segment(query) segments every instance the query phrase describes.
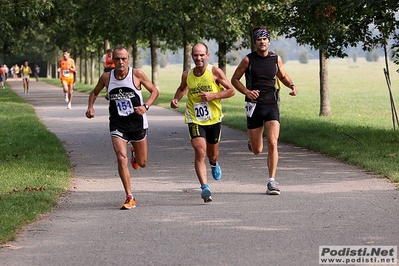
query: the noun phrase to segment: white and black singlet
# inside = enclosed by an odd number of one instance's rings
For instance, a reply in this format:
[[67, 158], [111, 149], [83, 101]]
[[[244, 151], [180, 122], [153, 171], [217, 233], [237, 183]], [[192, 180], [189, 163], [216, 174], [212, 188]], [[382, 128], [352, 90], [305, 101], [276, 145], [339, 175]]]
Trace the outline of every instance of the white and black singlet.
[[127, 76], [122, 79], [118, 79], [115, 77], [114, 70], [111, 70], [109, 84], [107, 89], [109, 97], [109, 119], [110, 121], [109, 126], [111, 132], [115, 130], [122, 132], [134, 132], [143, 130], [148, 128], [148, 122], [146, 114], [140, 115], [134, 112], [134, 107], [142, 106], [144, 104], [141, 90], [135, 87], [133, 80], [133, 70], [130, 66], [129, 68]]

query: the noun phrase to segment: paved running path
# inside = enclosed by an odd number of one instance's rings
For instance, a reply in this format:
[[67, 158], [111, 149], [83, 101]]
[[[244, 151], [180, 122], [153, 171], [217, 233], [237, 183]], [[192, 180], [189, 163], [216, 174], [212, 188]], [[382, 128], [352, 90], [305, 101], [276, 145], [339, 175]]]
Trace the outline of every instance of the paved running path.
[[58, 207], [38, 221], [24, 228], [16, 241], [0, 251], [0, 265], [97, 265], [318, 265], [318, 249], [322, 245], [399, 245], [399, 193], [387, 180], [326, 156], [283, 143], [279, 144], [280, 158], [277, 181], [282, 192], [281, 196], [269, 196], [265, 194], [266, 174], [266, 155], [253, 156], [247, 149], [246, 133], [223, 127], [219, 161], [224, 174], [220, 181], [208, 180], [214, 201], [208, 205], [203, 203], [193, 165], [193, 154], [182, 115], [172, 111], [153, 106], [149, 112], [149, 152], [148, 165], [145, 169], [131, 170], [132, 181], [137, 207], [130, 211], [122, 211], [118, 209], [125, 197], [117, 171], [115, 156], [111, 146], [108, 128], [107, 100], [99, 97], [95, 105], [96, 117], [90, 120], [85, 117], [88, 95], [76, 92], [71, 110], [67, 110], [61, 88], [32, 80], [30, 94], [24, 96], [21, 81], [8, 81], [14, 91], [33, 105], [38, 115], [51, 132], [55, 133], [62, 142], [74, 166], [71, 192], [61, 198]]

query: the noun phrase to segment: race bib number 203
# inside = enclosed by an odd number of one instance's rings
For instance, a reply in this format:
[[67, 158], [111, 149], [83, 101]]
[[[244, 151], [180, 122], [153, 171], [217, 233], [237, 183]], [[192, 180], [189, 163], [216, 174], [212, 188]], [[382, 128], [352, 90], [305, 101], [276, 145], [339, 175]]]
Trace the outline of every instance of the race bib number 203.
[[194, 105], [194, 113], [197, 121], [206, 121], [211, 119], [211, 114], [209, 106], [207, 102], [201, 102]]

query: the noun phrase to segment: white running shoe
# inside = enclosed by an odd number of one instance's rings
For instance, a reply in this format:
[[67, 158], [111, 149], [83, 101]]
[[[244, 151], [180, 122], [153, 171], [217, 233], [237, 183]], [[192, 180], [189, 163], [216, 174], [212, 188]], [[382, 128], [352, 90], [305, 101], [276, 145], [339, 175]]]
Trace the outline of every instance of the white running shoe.
[[66, 93], [65, 92], [64, 98], [65, 102], [69, 102], [68, 94]]
[[67, 109], [71, 109], [71, 102], [69, 102], [67, 106]]

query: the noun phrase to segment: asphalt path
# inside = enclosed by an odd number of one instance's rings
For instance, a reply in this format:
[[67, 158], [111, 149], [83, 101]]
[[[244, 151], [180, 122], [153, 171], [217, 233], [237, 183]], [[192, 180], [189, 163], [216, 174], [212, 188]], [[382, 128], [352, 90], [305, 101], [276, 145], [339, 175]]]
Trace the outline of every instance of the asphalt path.
[[223, 126], [219, 161], [224, 175], [220, 181], [213, 180], [208, 168], [209, 182], [212, 193], [213, 202], [205, 204], [200, 197], [200, 186], [195, 174], [193, 162], [194, 157], [183, 116], [176, 112], [152, 105], [148, 113], [150, 127], [148, 136], [149, 152], [147, 167], [134, 170], [130, 167], [133, 190], [138, 205], [135, 209], [122, 211], [119, 207], [125, 197], [108, 131], [108, 102], [102, 97], [95, 102], [96, 117], [90, 120], [85, 117], [88, 95], [75, 91], [71, 110], [67, 110], [61, 87], [31, 80], [29, 95], [23, 94], [22, 82], [9, 80], [12, 89], [34, 107], [37, 114], [50, 131], [56, 134], [65, 147], [73, 166], [70, 192], [60, 198], [59, 206], [36, 222], [23, 228], [14, 242], [8, 243], [0, 251], [0, 265], [221, 265], [319, 265], [319, 246], [346, 245], [399, 246], [399, 192], [387, 179], [368, 173], [357, 167], [311, 151], [279, 142], [279, 153], [280, 157], [276, 180], [282, 192], [280, 196], [265, 195], [267, 178], [266, 153], [256, 156], [248, 151], [246, 133]]

